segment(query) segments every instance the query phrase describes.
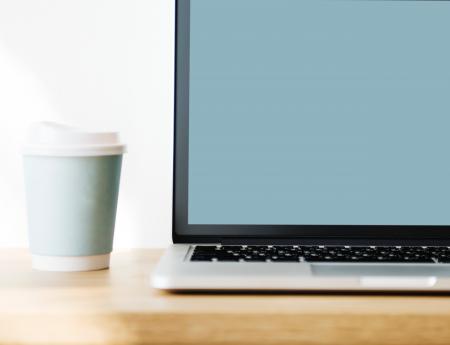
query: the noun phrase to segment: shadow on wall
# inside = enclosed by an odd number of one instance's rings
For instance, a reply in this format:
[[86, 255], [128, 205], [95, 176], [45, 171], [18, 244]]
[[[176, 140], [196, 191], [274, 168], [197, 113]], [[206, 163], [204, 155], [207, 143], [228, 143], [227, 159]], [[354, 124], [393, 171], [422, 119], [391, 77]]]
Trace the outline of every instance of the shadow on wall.
[[173, 3], [162, 0], [143, 1], [133, 0], [116, 0], [110, 1], [90, 0], [70, 1], [19, 0], [0, 2], [0, 127], [4, 131], [0, 138], [0, 153], [3, 160], [0, 172], [0, 208], [10, 212], [3, 212], [0, 221], [0, 246], [26, 246], [26, 233], [20, 149], [25, 128], [31, 121], [56, 120], [83, 127], [110, 130], [120, 130], [124, 141], [128, 144], [129, 152], [125, 158], [117, 219], [116, 247], [165, 246], [170, 240], [170, 230], [172, 129], [173, 65]]

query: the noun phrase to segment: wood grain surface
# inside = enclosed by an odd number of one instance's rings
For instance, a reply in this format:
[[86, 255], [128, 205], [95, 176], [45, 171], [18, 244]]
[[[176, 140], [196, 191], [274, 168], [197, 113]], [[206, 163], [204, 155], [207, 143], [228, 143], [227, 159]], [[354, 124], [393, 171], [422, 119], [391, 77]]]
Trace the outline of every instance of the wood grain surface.
[[450, 296], [405, 295], [261, 294], [172, 294], [155, 291], [149, 285], [149, 275], [162, 251], [158, 250], [115, 251], [112, 258], [111, 269], [84, 273], [56, 273], [35, 271], [31, 269], [31, 259], [27, 251], [3, 249], [0, 253], [0, 344], [198, 344], [384, 344], [407, 345], [450, 344]]

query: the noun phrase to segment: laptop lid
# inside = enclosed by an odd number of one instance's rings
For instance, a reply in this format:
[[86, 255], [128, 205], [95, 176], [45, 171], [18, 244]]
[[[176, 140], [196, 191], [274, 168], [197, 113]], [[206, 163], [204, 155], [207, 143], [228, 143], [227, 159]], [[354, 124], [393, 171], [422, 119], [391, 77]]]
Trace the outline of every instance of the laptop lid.
[[173, 238], [175, 242], [212, 242], [230, 240], [280, 239], [293, 242], [318, 239], [323, 241], [392, 241], [404, 243], [447, 243], [450, 236], [450, 78], [448, 34], [450, 30], [450, 2], [407, 1], [281, 0], [177, 0], [176, 6], [175, 151], [173, 221]]

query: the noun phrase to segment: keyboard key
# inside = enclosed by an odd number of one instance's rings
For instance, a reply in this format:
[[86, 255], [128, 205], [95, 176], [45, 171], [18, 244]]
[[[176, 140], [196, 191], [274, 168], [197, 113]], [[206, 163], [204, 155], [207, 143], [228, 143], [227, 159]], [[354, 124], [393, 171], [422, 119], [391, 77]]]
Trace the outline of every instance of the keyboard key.
[[244, 261], [251, 262], [265, 262], [266, 260], [265, 256], [247, 256], [243, 258]]
[[269, 259], [273, 262], [299, 262], [299, 258], [297, 257], [292, 256], [290, 257], [282, 256], [280, 257], [276, 257]]
[[217, 261], [236, 261], [236, 262], [240, 260], [239, 256], [218, 256], [217, 259]]

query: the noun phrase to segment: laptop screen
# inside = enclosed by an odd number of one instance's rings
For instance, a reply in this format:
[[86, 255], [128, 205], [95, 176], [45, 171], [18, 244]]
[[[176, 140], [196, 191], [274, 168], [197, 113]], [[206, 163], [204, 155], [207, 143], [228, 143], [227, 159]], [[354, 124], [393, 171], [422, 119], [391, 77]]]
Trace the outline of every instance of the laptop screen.
[[252, 0], [190, 0], [188, 224], [358, 225], [450, 225], [450, 1]]

